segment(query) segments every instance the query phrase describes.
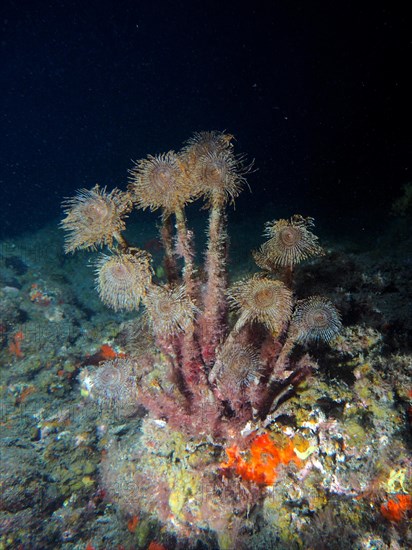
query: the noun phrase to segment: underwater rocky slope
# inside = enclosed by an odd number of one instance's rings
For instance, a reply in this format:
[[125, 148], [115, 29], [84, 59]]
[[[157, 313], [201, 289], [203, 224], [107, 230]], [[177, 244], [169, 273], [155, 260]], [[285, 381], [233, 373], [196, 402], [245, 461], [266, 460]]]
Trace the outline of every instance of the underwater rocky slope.
[[[347, 252], [339, 245], [320, 247], [311, 219], [298, 216], [266, 223], [265, 241], [228, 273], [227, 210], [245, 185], [250, 166], [234, 152], [231, 135], [207, 132], [194, 135], [180, 152], [148, 157], [134, 165], [127, 191], [92, 188], [65, 202], [66, 251], [103, 248], [94, 261], [96, 294], [86, 252], [64, 257], [58, 249], [61, 241], [49, 229], [19, 243], [3, 243], [1, 263], [2, 388], [3, 392], [0, 533], [2, 547], [83, 548], [209, 548], [407, 548], [411, 541], [408, 520], [411, 510], [409, 423], [411, 419], [410, 280], [406, 255]], [[135, 209], [161, 210], [160, 244], [150, 253], [125, 240], [126, 218]], [[195, 254], [194, 236], [185, 216], [186, 204], [203, 199], [208, 237], [203, 266]], [[151, 243], [154, 231], [140, 227], [137, 241]], [[50, 518], [47, 526], [37, 518]]]

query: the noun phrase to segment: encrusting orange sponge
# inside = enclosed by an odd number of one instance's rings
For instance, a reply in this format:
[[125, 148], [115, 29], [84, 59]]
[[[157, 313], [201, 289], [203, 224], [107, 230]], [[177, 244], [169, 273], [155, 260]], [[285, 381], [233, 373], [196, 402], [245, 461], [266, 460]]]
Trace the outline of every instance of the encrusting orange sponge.
[[282, 447], [278, 447], [268, 434], [262, 434], [253, 440], [250, 447], [250, 457], [247, 461], [242, 457], [237, 446], [234, 445], [226, 449], [228, 460], [220, 465], [224, 469], [232, 469], [245, 480], [254, 482], [260, 485], [271, 485], [275, 482], [277, 475], [277, 467], [281, 464], [286, 464], [293, 461], [300, 467], [302, 463], [295, 453], [293, 444], [290, 440], [287, 445]]
[[387, 503], [382, 504], [380, 509], [383, 516], [388, 520], [394, 522], [399, 522], [407, 516], [408, 512], [412, 510], [412, 497], [407, 494], [398, 494], [386, 502]]

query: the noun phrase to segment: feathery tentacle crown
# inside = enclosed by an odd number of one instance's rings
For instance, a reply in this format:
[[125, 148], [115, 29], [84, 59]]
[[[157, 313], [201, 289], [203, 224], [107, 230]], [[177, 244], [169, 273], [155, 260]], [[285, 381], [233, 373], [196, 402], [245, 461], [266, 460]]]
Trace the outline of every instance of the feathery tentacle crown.
[[292, 310], [292, 292], [281, 281], [255, 275], [247, 280], [240, 281], [229, 290], [229, 302], [234, 309], [240, 311], [240, 316], [235, 326], [235, 330], [238, 330], [247, 323], [259, 322], [264, 325], [274, 334], [279, 334], [282, 330], [284, 326], [290, 319]]
[[229, 345], [224, 346], [217, 358], [216, 364], [219, 371], [213, 374], [217, 381], [217, 384], [221, 383], [238, 388], [244, 388], [250, 385], [262, 371], [262, 365], [260, 361], [258, 352], [253, 346], [249, 345], [245, 346], [232, 341]]
[[222, 151], [217, 153], [213, 152], [200, 157], [193, 171], [193, 176], [199, 187], [199, 191], [210, 200], [224, 204], [229, 200], [233, 201], [240, 194], [244, 180], [241, 170], [241, 161], [233, 155], [231, 151]]
[[174, 335], [187, 330], [192, 326], [196, 312], [196, 307], [187, 295], [184, 286], [169, 288], [153, 286], [148, 290], [147, 295], [144, 300], [144, 304], [153, 330], [156, 335]]
[[253, 256], [258, 266], [266, 270], [271, 271], [278, 267], [292, 267], [298, 263], [310, 257], [324, 254], [323, 250], [318, 244], [318, 238], [310, 230], [314, 224], [313, 218], [305, 218], [299, 215], [295, 215], [289, 220], [282, 219], [266, 223], [265, 235], [270, 239], [262, 245], [258, 251], [254, 251]]
[[194, 167], [200, 158], [213, 153], [217, 154], [223, 152], [231, 150], [233, 146], [232, 141], [234, 137], [230, 134], [225, 134], [221, 132], [213, 131], [205, 131], [203, 132], [196, 132], [186, 143], [182, 150], [182, 156], [187, 166], [189, 171], [193, 171]]
[[141, 299], [145, 294], [151, 283], [152, 273], [152, 269], [150, 263], [150, 255], [143, 251], [134, 251], [134, 254], [115, 254], [111, 256], [102, 254], [96, 264], [96, 286], [101, 300], [116, 311], [123, 309], [128, 310], [138, 309]]
[[138, 390], [137, 381], [137, 377], [138, 371], [136, 362], [130, 359], [117, 358], [111, 361], [107, 361], [100, 365], [99, 368], [91, 372], [87, 370], [82, 373], [81, 378], [82, 384], [89, 394], [91, 398], [107, 407], [116, 406], [121, 410], [136, 409], [136, 398]]
[[189, 202], [195, 198], [195, 194], [192, 182], [186, 175], [182, 161], [172, 150], [167, 153], [154, 156], [150, 155], [145, 159], [138, 161], [135, 166], [130, 172], [131, 176], [130, 180], [129, 189], [138, 206], [143, 209], [148, 208], [155, 210], [162, 207], [166, 212], [173, 212], [182, 207], [185, 203]]
[[249, 171], [249, 167], [244, 166], [242, 156], [237, 156], [233, 154], [231, 141], [234, 136], [217, 132], [202, 132], [194, 135], [187, 143], [182, 152], [182, 156], [199, 195], [204, 195], [213, 203], [225, 204], [229, 199], [233, 201], [239, 194], [245, 181], [244, 175]]
[[311, 340], [328, 342], [340, 332], [342, 326], [339, 313], [333, 304], [327, 299], [321, 296], [313, 296], [304, 300], [298, 301], [294, 312], [292, 318], [290, 330], [295, 336], [295, 341], [303, 343], [307, 342]]
[[66, 216], [60, 224], [67, 232], [65, 244], [65, 253], [72, 252], [77, 249], [96, 249], [100, 246], [107, 245], [112, 248], [115, 236], [125, 229], [124, 219], [132, 208], [132, 202], [129, 194], [116, 189], [106, 194], [106, 188], [100, 189], [98, 184], [90, 190], [81, 189], [75, 197], [67, 199], [62, 203]]

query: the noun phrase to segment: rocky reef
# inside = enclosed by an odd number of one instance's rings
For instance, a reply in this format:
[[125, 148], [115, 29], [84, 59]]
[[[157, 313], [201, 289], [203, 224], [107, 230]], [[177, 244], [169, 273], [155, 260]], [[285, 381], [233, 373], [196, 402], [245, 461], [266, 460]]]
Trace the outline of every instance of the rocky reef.
[[[70, 487], [61, 486], [68, 499], [53, 515], [65, 524], [62, 547], [81, 537], [101, 546], [121, 541], [102, 527], [110, 517], [109, 501], [116, 504], [125, 518], [127, 537], [133, 548], [146, 548], [150, 540], [159, 548], [338, 548], [403, 547], [412, 538], [406, 524], [411, 511], [410, 484], [411, 462], [405, 430], [410, 404], [410, 354], [382, 352], [384, 342], [395, 341], [395, 329], [383, 324], [377, 304], [386, 275], [350, 261], [346, 255], [322, 248], [313, 232], [313, 219], [298, 215], [266, 223], [263, 243], [252, 252], [257, 268], [247, 276], [239, 272], [229, 282], [227, 212], [245, 185], [253, 166], [234, 151], [233, 136], [216, 132], [195, 133], [178, 154], [172, 151], [138, 161], [131, 170], [128, 190], [84, 189], [64, 203], [65, 215], [61, 225], [66, 234], [65, 253], [84, 249], [94, 252], [95, 282], [101, 301], [118, 315], [124, 311], [127, 319], [118, 330], [111, 321], [105, 332], [113, 337], [111, 346], [104, 344], [95, 355], [76, 357], [64, 398], [70, 394], [77, 371], [84, 402], [76, 404], [74, 420], [61, 424], [66, 435], [79, 424], [79, 432], [95, 422], [95, 454], [89, 437], [75, 436], [94, 463], [102, 452], [98, 489], [93, 476], [95, 466], [81, 464]], [[161, 263], [155, 263], [150, 253], [133, 245], [126, 239], [127, 220], [134, 209], [160, 210]], [[185, 212], [188, 203], [203, 200], [208, 237], [202, 266]], [[23, 340], [27, 325], [4, 336], [5, 350], [17, 365], [29, 364], [29, 341]], [[53, 294], [31, 282], [28, 298], [34, 309], [48, 313], [55, 300]], [[79, 329], [71, 344], [95, 337], [99, 347], [99, 329], [91, 325], [87, 331]], [[48, 443], [47, 461], [60, 452], [40, 427], [37, 446]], [[4, 530], [9, 540], [26, 541], [10, 534], [12, 507], [5, 500]], [[61, 305], [60, 324], [79, 308]], [[3, 475], [4, 486], [12, 492], [14, 469]], [[90, 528], [77, 520], [85, 498], [85, 512]], [[59, 353], [70, 356], [66, 343]]]

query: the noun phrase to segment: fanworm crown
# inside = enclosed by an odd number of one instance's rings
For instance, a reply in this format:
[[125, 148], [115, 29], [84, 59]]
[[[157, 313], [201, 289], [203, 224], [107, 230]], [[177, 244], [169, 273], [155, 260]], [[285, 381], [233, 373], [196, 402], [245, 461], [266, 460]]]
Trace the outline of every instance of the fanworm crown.
[[221, 132], [214, 131], [196, 132], [186, 143], [182, 150], [182, 156], [190, 172], [192, 172], [201, 157], [212, 154], [219, 154], [219, 153], [231, 150], [233, 146], [232, 141], [234, 137], [230, 134], [225, 134]]
[[233, 200], [238, 196], [242, 189], [243, 178], [241, 159], [234, 156], [231, 150], [223, 150], [218, 152], [210, 152], [198, 158], [193, 170], [193, 177], [198, 187], [199, 193], [210, 199], [214, 199], [224, 203], [229, 199]]
[[310, 257], [323, 254], [323, 250], [318, 244], [318, 238], [309, 230], [314, 224], [312, 218], [304, 218], [299, 215], [295, 215], [289, 220], [282, 219], [272, 222], [268, 222], [266, 225], [265, 235], [270, 239], [262, 245], [259, 250], [254, 252], [254, 258], [258, 266], [265, 270], [272, 271], [277, 267], [292, 267], [302, 261]]
[[195, 318], [196, 308], [186, 293], [184, 286], [180, 286], [175, 288], [170, 288], [155, 286], [151, 286], [144, 301], [148, 317], [153, 330], [155, 334], [169, 336], [187, 330]]
[[289, 320], [292, 312], [292, 292], [280, 281], [257, 275], [239, 282], [230, 289], [229, 296], [229, 300], [234, 310], [240, 311], [240, 316], [235, 326], [235, 330], [238, 330], [248, 323], [258, 322], [264, 325], [273, 333], [278, 334]]
[[100, 189], [97, 184], [91, 190], [81, 189], [76, 196], [65, 200], [63, 204], [66, 216], [61, 222], [61, 226], [67, 231], [65, 245], [65, 253], [72, 252], [77, 249], [97, 249], [97, 247], [106, 245], [112, 247], [114, 239], [120, 240], [120, 232], [125, 229], [124, 219], [133, 206], [129, 194], [116, 189], [106, 194], [106, 188]]
[[92, 398], [105, 407], [116, 407], [124, 411], [128, 409], [132, 410], [136, 408], [137, 393], [138, 389], [137, 384], [137, 364], [131, 359], [118, 358], [111, 361], [107, 361], [101, 364], [92, 374], [87, 370], [82, 372], [81, 379], [83, 386]]
[[262, 367], [257, 350], [251, 345], [243, 346], [236, 342], [230, 342], [225, 345], [219, 354], [214, 368], [210, 376], [211, 381], [217, 379], [217, 384], [230, 387], [241, 388], [249, 386], [261, 372]]
[[291, 330], [296, 336], [296, 342], [307, 342], [311, 340], [315, 340], [328, 342], [341, 331], [341, 322], [339, 313], [333, 304], [327, 299], [321, 296], [314, 296], [297, 302], [293, 315], [291, 323]]
[[146, 252], [134, 250], [134, 254], [129, 253], [125, 254], [116, 253], [110, 256], [102, 254], [96, 263], [96, 285], [101, 301], [116, 311], [123, 309], [128, 310], [138, 309], [140, 302], [151, 282], [152, 274], [152, 270], [150, 264], [150, 257]]
[[166, 212], [172, 212], [180, 208], [186, 203], [191, 201], [195, 195], [195, 190], [191, 179], [185, 176], [185, 170], [181, 159], [172, 150], [167, 153], [154, 156], [150, 155], [145, 159], [138, 161], [135, 166], [130, 172], [131, 175], [129, 189], [138, 206], [144, 209], [148, 208], [155, 210], [162, 207]]

